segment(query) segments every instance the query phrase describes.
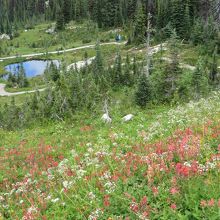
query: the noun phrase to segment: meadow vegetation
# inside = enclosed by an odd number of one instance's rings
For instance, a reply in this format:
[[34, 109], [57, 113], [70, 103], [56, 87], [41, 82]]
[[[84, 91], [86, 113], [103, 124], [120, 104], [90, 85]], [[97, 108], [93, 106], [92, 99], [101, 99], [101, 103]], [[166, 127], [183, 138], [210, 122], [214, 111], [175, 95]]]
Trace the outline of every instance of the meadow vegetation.
[[[6, 0], [0, 0], [0, 6], [6, 13], [0, 16], [0, 32], [7, 34], [11, 39], [0, 40], [0, 73], [2, 77], [0, 83], [7, 84], [6, 91], [11, 92], [37, 90], [33, 93], [0, 98], [0, 220], [69, 220], [73, 219], [102, 220], [170, 219], [177, 220], [220, 220], [220, 91], [220, 54], [219, 7], [217, 1], [169, 0], [164, 1], [108, 0], [61, 1], [57, 0], [43, 1], [13, 0], [8, 4]], [[14, 75], [5, 71], [4, 67], [9, 64], [35, 59], [60, 60], [59, 67], [53, 64], [49, 65], [41, 76], [27, 78], [23, 67]], [[69, 52], [64, 50], [93, 44], [94, 48], [82, 48]], [[23, 57], [22, 56], [36, 53], [44, 53], [44, 55]], [[82, 60], [83, 64], [80, 69], [74, 63]], [[58, 54], [49, 54], [48, 52], [61, 50]], [[126, 115], [131, 115], [130, 120], [123, 120]], [[18, 56], [7, 60], [8, 56]], [[102, 45], [110, 42], [114, 44]]]

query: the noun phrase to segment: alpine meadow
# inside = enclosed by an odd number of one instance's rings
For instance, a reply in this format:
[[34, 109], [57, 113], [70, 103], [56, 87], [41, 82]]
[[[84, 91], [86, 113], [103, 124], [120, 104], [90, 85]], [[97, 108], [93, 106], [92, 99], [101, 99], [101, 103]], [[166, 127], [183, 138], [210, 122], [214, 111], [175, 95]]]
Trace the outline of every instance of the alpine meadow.
[[0, 0], [0, 220], [220, 220], [220, 0]]

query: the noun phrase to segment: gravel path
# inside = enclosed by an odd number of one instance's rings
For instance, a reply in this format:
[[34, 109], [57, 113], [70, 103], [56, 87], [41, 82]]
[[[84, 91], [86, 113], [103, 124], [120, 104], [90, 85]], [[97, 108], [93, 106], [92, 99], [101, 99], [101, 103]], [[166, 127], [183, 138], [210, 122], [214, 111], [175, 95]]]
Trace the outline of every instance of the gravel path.
[[[9, 60], [7, 59], [23, 58], [30, 58], [38, 56], [45, 55], [46, 53], [45, 52], [43, 53], [36, 53], [24, 55], [19, 55], [11, 56], [0, 58], [0, 61]], [[47, 54], [57, 54], [66, 52], [70, 52], [79, 50], [91, 48], [95, 48], [96, 45], [85, 45], [87, 46], [76, 47], [78, 48], [73, 48], [62, 50], [55, 51], [49, 52]], [[108, 45], [123, 45], [127, 43], [125, 42], [118, 43], [116, 42], [110, 42], [106, 43], [102, 43], [100, 44], [101, 46]]]
[[[39, 89], [37, 90], [25, 91], [10, 93], [5, 91], [5, 87], [6, 85], [2, 83], [0, 83], [0, 96], [12, 96], [30, 93], [33, 93], [37, 91], [45, 91], [46, 88]], [[48, 52], [48, 54], [55, 54], [65, 52], [69, 52], [84, 49], [89, 48], [93, 48], [96, 46], [94, 45], [86, 45], [88, 46], [83, 46], [81, 47], [64, 50], [51, 52]], [[68, 71], [76, 66], [79, 69], [85, 66], [86, 62], [84, 61], [79, 61], [77, 62], [72, 64], [67, 67], [67, 69]], [[189, 69], [193, 71], [194, 69], [195, 71], [195, 66], [191, 66], [191, 65], [180, 63], [180, 66], [183, 68]], [[154, 54], [160, 51], [160, 45], [157, 45], [151, 48], [151, 54]], [[35, 53], [37, 54], [22, 55], [19, 57], [32, 57], [42, 55], [46, 54], [44, 53]], [[121, 43], [113, 42], [109, 42], [111, 43], [104, 43], [99, 45], [121, 45], [125, 44], [125, 42]], [[17, 57], [18, 56], [12, 56], [10, 57], [0, 58], [0, 62], [1, 61], [9, 59], [13, 59]], [[88, 58], [87, 63], [88, 65], [91, 64], [92, 60], [94, 60], [95, 57], [93, 57], [89, 59]], [[171, 62], [170, 58], [164, 57], [162, 59], [168, 62]], [[166, 49], [165, 44], [163, 44], [163, 49]]]
[[24, 94], [33, 93], [37, 91], [41, 91], [40, 92], [45, 90], [46, 88], [39, 89], [37, 90], [25, 91], [10, 93], [5, 91], [5, 89], [6, 85], [1, 83], [0, 84], [0, 96], [13, 96], [20, 95]]

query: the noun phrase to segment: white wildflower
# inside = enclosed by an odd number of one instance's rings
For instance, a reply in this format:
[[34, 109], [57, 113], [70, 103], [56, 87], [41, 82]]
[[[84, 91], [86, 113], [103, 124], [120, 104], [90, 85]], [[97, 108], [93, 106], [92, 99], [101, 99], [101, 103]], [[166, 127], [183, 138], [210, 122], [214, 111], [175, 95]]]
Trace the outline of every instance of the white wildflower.
[[56, 203], [61, 199], [57, 198], [54, 198], [56, 199], [52, 199], [51, 201], [52, 203]]
[[62, 183], [64, 188], [66, 189], [70, 189], [73, 183], [72, 181], [68, 182], [70, 181], [65, 181]]
[[88, 220], [92, 220], [97, 219], [103, 214], [103, 211], [101, 209], [97, 209], [91, 213], [88, 218]]
[[94, 200], [96, 197], [94, 193], [93, 192], [89, 192], [88, 197], [92, 200]]
[[19, 203], [22, 204], [23, 204], [24, 201], [22, 200], [21, 199]]
[[0, 202], [3, 202], [5, 200], [4, 197], [0, 196]]

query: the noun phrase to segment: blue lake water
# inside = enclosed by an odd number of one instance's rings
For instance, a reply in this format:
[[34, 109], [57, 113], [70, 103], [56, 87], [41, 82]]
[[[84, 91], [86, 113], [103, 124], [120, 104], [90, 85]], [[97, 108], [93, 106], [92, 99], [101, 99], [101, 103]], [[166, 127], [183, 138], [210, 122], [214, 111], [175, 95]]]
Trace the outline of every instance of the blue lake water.
[[17, 72], [21, 65], [22, 64], [24, 68], [26, 75], [29, 78], [34, 77], [40, 75], [42, 75], [46, 69], [48, 65], [50, 65], [52, 63], [59, 67], [59, 61], [57, 60], [32, 60], [30, 61], [26, 61], [19, 63], [11, 64], [5, 67], [5, 70], [14, 74]]

